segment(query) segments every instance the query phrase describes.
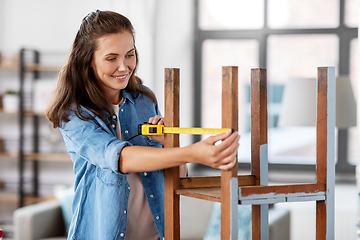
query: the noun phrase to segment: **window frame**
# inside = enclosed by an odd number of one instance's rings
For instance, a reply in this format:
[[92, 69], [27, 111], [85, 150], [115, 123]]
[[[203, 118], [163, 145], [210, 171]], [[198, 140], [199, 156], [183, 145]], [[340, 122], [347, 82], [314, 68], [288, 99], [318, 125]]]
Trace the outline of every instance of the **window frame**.
[[[338, 75], [350, 75], [350, 56], [351, 40], [358, 37], [358, 28], [350, 27], [346, 26], [345, 21], [345, 4], [346, 0], [339, 0], [339, 26], [332, 28], [289, 28], [281, 29], [268, 27], [268, 1], [264, 0], [264, 23], [262, 28], [256, 29], [232, 30], [204, 30], [199, 27], [199, 11], [200, 5], [199, 1], [194, 1], [195, 7], [194, 27], [195, 31], [194, 56], [194, 104], [193, 121], [196, 126], [201, 126], [202, 100], [202, 49], [203, 41], [210, 39], [219, 40], [229, 40], [252, 39], [259, 41], [259, 68], [267, 68], [267, 42], [270, 35], [323, 34], [335, 34], [339, 39], [338, 54], [339, 63], [338, 68]], [[315, 171], [316, 165], [302, 164], [273, 164], [269, 163], [269, 171], [273, 170], [300, 171]], [[355, 166], [349, 165], [347, 160], [348, 167], [342, 168], [341, 173], [347, 174], [351, 174], [351, 177], [355, 177]], [[250, 167], [250, 163], [239, 163], [239, 169], [246, 169]], [[200, 136], [194, 136], [192, 141], [196, 142], [200, 140]], [[344, 144], [338, 144], [338, 150], [344, 148]]]

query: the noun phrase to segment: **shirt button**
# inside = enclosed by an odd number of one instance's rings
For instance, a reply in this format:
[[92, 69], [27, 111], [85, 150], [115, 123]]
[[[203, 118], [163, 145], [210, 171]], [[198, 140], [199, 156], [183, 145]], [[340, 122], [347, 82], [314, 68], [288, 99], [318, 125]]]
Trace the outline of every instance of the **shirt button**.
[[128, 190], [130, 190], [130, 187], [128, 187]]
[[159, 220], [159, 216], [156, 216], [156, 220]]
[[126, 210], [124, 210], [124, 214], [126, 214]]
[[116, 115], [113, 115], [113, 119], [116, 119]]
[[147, 176], [147, 173], [145, 172], [142, 174], [145, 176]]
[[155, 197], [151, 194], [150, 197], [151, 198]]
[[120, 236], [123, 237], [124, 235], [124, 233], [121, 233]]
[[112, 128], [115, 128], [115, 124], [112, 124]]
[[125, 133], [128, 134], [128, 130], [125, 130]]
[[121, 109], [121, 112], [123, 112], [123, 109]]

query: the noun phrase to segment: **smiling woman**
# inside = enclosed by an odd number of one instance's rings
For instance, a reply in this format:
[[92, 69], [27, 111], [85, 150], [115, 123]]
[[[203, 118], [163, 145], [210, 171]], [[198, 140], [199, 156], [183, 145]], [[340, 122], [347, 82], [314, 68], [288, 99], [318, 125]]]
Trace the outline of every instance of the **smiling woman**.
[[183, 165], [189, 162], [199, 163], [223, 170], [228, 170], [234, 166], [238, 147], [239, 135], [231, 131], [211, 137], [197, 143], [181, 148], [162, 148], [165, 136], [142, 136], [132, 137], [138, 133], [138, 125], [144, 123], [163, 125], [165, 120], [160, 114], [156, 98], [152, 91], [142, 84], [142, 80], [135, 75], [138, 62], [138, 57], [135, 45], [132, 23], [125, 17], [115, 12], [97, 10], [87, 15], [83, 20], [74, 42], [68, 61], [59, 76], [57, 86], [47, 112], [48, 119], [52, 122], [54, 127], [59, 127], [74, 165], [75, 179], [75, 194], [72, 207], [72, 219], [69, 230], [69, 239], [138, 239], [157, 240], [164, 237], [164, 180], [163, 169]]

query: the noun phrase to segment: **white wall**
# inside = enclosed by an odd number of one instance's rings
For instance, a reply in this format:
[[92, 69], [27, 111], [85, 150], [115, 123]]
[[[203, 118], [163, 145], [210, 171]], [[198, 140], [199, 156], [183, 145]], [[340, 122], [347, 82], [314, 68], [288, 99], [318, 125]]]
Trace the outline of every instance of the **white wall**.
[[[192, 126], [192, 116], [193, 48], [193, 12], [194, 0], [188, 0], [179, 1], [173, 0], [104, 0], [100, 1], [92, 0], [30, 0], [0, 0], [0, 51], [7, 53], [17, 53], [21, 47], [28, 47], [35, 48], [45, 53], [54, 52], [64, 53], [58, 63], [66, 62], [66, 56], [70, 49], [74, 38], [83, 17], [91, 11], [98, 9], [116, 11], [125, 15], [132, 21], [136, 32], [136, 43], [140, 57], [140, 63], [138, 74], [144, 81], [157, 95], [160, 107], [163, 113], [164, 96], [163, 79], [164, 67], [177, 67], [181, 69], [181, 126]], [[60, 168], [59, 164], [41, 163], [40, 182], [51, 184], [62, 181], [67, 184], [72, 181], [72, 166], [66, 164]], [[17, 163], [0, 161], [0, 181], [6, 174], [6, 179], [13, 182], [17, 182]], [[17, 74], [9, 74], [6, 84], [17, 84]], [[0, 117], [1, 125], [14, 124], [14, 118]], [[181, 144], [186, 145], [192, 140], [189, 136], [181, 137]], [[5, 87], [0, 79], [0, 93], [4, 91], [1, 87]], [[31, 176], [30, 167], [25, 175]], [[0, 128], [1, 132], [6, 128]]]
[[108, 9], [111, 5], [112, 1], [108, 0], [99, 1], [91, 0], [84, 1], [56, 0], [51, 1], [43, 0], [33, 0], [29, 1], [23, 0], [2, 0], [1, 16], [4, 23], [4, 29], [0, 37], [2, 41], [1, 49], [6, 50], [17, 51], [20, 47], [27, 46], [37, 48], [44, 51], [48, 50], [53, 51], [68, 51], [70, 48], [78, 28], [82, 19], [87, 13], [96, 9]]
[[[159, 97], [159, 101], [160, 106], [164, 106], [164, 102], [160, 97], [164, 95], [164, 86], [163, 82], [164, 74], [164, 68], [180, 68], [180, 126], [187, 127], [193, 127], [193, 117], [192, 119], [194, 105], [193, 102], [193, 81], [197, 81], [193, 77], [194, 70], [193, 65], [194, 28], [193, 24], [194, 20], [194, 1], [190, 0], [182, 1], [170, 0], [160, 0], [158, 12], [157, 26], [156, 51], [159, 57], [156, 62], [155, 69], [155, 88], [156, 92]], [[186, 145], [191, 143], [191, 135], [181, 135], [180, 137], [181, 145]]]

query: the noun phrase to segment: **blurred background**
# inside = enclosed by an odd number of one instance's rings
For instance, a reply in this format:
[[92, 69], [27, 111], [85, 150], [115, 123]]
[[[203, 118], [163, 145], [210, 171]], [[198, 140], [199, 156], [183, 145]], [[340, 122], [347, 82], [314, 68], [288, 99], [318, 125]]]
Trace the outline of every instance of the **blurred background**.
[[[44, 111], [49, 94], [55, 85], [58, 72], [66, 61], [74, 38], [82, 19], [90, 12], [97, 9], [116, 11], [128, 17], [135, 27], [136, 41], [140, 62], [137, 75], [156, 93], [162, 113], [164, 102], [164, 68], [180, 68], [180, 127], [221, 127], [221, 66], [239, 66], [239, 131], [242, 136], [238, 155], [240, 175], [250, 173], [250, 73], [252, 68], [266, 68], [268, 81], [269, 173], [269, 184], [316, 182], [316, 145], [315, 110], [317, 67], [334, 66], [337, 79], [336, 168], [335, 233], [337, 239], [357, 239], [358, 198], [359, 194], [356, 183], [356, 168], [359, 156], [357, 97], [360, 93], [358, 33], [360, 1], [356, 0], [221, 0], [166, 0], [85, 0], [53, 0], [0, 0], [0, 211], [0, 228], [4, 229], [6, 239], [14, 239], [13, 212], [19, 207], [45, 201], [54, 198], [56, 190], [71, 187], [74, 181], [71, 161], [68, 156], [61, 135], [45, 120]], [[291, 212], [290, 233], [289, 239], [315, 239], [315, 203], [277, 204]], [[201, 165], [188, 165], [190, 176], [219, 175], [220, 172]], [[181, 145], [185, 146], [201, 139], [197, 136], [181, 135]], [[19, 99], [23, 99], [23, 104], [19, 104]]]

